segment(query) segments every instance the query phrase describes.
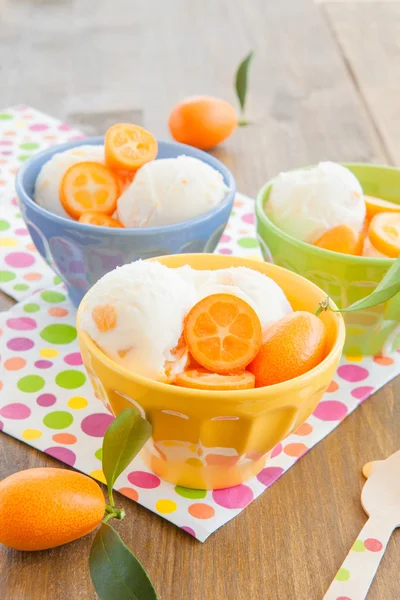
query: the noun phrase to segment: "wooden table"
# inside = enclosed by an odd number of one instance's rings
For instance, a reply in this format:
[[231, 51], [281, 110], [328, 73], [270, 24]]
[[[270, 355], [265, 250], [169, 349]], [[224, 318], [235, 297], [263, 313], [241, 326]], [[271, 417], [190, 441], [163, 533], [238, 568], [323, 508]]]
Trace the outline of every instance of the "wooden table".
[[[400, 3], [367, 1], [315, 3], [310, 0], [204, 0], [195, 3], [184, 0], [124, 0], [46, 1], [13, 0], [1, 5], [0, 52], [8, 61], [2, 68], [1, 105], [24, 102], [82, 127], [88, 133], [103, 131], [109, 123], [124, 119], [140, 121], [160, 137], [167, 134], [166, 120], [171, 106], [185, 95], [207, 93], [234, 100], [231, 83], [233, 70], [250, 48], [255, 50], [250, 90], [249, 112], [256, 123], [241, 130], [214, 153], [232, 169], [240, 190], [252, 196], [266, 179], [281, 170], [325, 159], [398, 163], [400, 158]], [[394, 401], [400, 390], [399, 380], [380, 390], [245, 511], [202, 544], [125, 497], [118, 497], [128, 516], [117, 528], [148, 570], [162, 600], [320, 600], [366, 519], [359, 502], [362, 481], [360, 470], [365, 461], [385, 457], [400, 447], [400, 406]], [[91, 535], [70, 545], [47, 552], [24, 554], [0, 547], [0, 598], [4, 600], [83, 600], [95, 598], [86, 560], [91, 542]], [[400, 592], [400, 535], [395, 533], [370, 592], [370, 600], [398, 600]], [[5, 435], [0, 435], [0, 479], [22, 468], [61, 464]], [[4, 308], [11, 302], [3, 297]]]

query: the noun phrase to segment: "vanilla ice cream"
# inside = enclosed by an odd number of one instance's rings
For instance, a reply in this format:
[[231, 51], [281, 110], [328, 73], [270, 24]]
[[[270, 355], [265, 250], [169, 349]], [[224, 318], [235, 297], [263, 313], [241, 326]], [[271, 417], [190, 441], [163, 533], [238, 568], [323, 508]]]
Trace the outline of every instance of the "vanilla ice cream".
[[266, 207], [266, 212], [273, 223], [285, 232], [298, 239], [311, 244], [327, 231], [338, 225], [347, 225], [359, 233], [362, 229], [366, 213], [366, 207], [362, 187], [353, 173], [341, 165], [331, 162], [321, 162], [314, 168], [282, 173], [277, 177], [273, 184]]
[[150, 162], [146, 164], [138, 170], [132, 183], [122, 194], [118, 200], [117, 209], [118, 218], [125, 227], [145, 228], [165, 226], [186, 221], [199, 216], [215, 208], [225, 197], [228, 189], [224, 182], [221, 174], [206, 163], [193, 157], [181, 156], [177, 158], [161, 159]]
[[[80, 326], [112, 360], [130, 370], [146, 377], [160, 381], [173, 381], [175, 374], [183, 371], [187, 363], [188, 353], [183, 336], [184, 320], [190, 309], [205, 296], [218, 293], [225, 293], [237, 295], [253, 307], [260, 319], [263, 329], [292, 311], [291, 307], [282, 289], [270, 278], [256, 271], [242, 267], [211, 271], [197, 271], [188, 266], [172, 269], [154, 261], [138, 261], [111, 271], [96, 283], [86, 295], [82, 304]], [[95, 316], [103, 309], [107, 318], [102, 324]]]
[[34, 199], [37, 204], [52, 213], [71, 220], [71, 218], [64, 209], [59, 199], [59, 190], [62, 179], [66, 171], [72, 166], [80, 162], [87, 161], [99, 162], [104, 164], [104, 146], [98, 145], [83, 145], [56, 154], [47, 162], [43, 166], [37, 178], [35, 186]]

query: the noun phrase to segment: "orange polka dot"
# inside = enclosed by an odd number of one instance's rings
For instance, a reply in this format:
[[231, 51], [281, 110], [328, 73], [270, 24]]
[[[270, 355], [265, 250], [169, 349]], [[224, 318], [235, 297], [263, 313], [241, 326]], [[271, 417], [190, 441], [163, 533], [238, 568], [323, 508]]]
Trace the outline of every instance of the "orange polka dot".
[[17, 168], [12, 168], [11, 170], [10, 168], [10, 173], [15, 174], [17, 173], [19, 169]]
[[215, 512], [214, 508], [206, 504], [202, 503], [196, 503], [189, 506], [188, 511], [192, 516], [198, 519], [203, 519], [203, 520], [211, 518], [214, 516]]
[[0, 179], [0, 185], [5, 185], [6, 183], [7, 182], [3, 179]]
[[0, 335], [4, 334], [3, 333], [3, 331], [0, 327]]
[[395, 360], [387, 356], [378, 355], [373, 357], [373, 361], [377, 364], [378, 364], [382, 366], [389, 366], [393, 364]]
[[208, 465], [213, 466], [226, 466], [224, 467], [234, 466], [238, 461], [240, 457], [238, 456], [225, 456], [211, 453], [206, 456], [205, 460]]
[[308, 423], [304, 423], [293, 433], [296, 435], [301, 436], [305, 436], [310, 434], [313, 430], [312, 426]]
[[122, 494], [126, 496], [135, 501], [138, 501], [138, 492], [135, 490], [131, 488], [125, 487], [123, 487], [118, 490], [121, 494]]
[[75, 435], [67, 433], [57, 433], [59, 434], [55, 434], [51, 437], [54, 442], [66, 445], [71, 445], [76, 443], [77, 439]]
[[33, 117], [33, 115], [28, 114], [24, 114], [23, 117], [25, 119], [32, 119]]
[[13, 371], [18, 370], [22, 368], [27, 364], [25, 359], [18, 357], [14, 357], [9, 359], [8, 359], [4, 362], [4, 366], [6, 370]]
[[334, 392], [338, 390], [339, 386], [334, 380], [332, 380], [327, 389], [327, 392]]
[[234, 202], [234, 206], [236, 207], [240, 207], [243, 206], [243, 201], [239, 200], [235, 200]]
[[30, 243], [26, 245], [25, 248], [33, 252], [37, 252], [37, 250], [33, 243]]
[[2, 159], [0, 159], [0, 164], [5, 164], [6, 162], [6, 160]]
[[0, 391], [3, 387], [3, 383], [4, 382], [0, 381]]
[[292, 443], [285, 446], [284, 451], [285, 454], [292, 457], [299, 457], [305, 453], [308, 449], [306, 445], [301, 443]]
[[16, 135], [16, 132], [11, 130], [10, 131], [6, 131], [5, 134], [5, 135], [12, 136]]
[[47, 135], [43, 137], [47, 140], [55, 140], [56, 138], [56, 136], [52, 135]]
[[36, 281], [41, 279], [42, 278], [42, 274], [33, 272], [34, 273], [27, 273], [24, 275], [24, 279], [28, 281]]
[[51, 316], [56, 317], [62, 317], [68, 315], [69, 311], [66, 309], [59, 307], [52, 307], [48, 310], [48, 314]]

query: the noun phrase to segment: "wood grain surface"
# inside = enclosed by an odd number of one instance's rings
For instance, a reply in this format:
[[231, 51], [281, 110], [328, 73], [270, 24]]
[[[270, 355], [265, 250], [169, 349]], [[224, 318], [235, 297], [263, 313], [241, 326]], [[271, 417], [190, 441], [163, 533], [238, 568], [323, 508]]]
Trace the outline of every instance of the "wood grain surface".
[[[400, 156], [400, 137], [389, 121], [396, 108], [394, 99], [385, 104], [385, 93], [372, 101], [366, 72], [373, 62], [372, 50], [364, 43], [365, 60], [349, 40], [351, 28], [357, 29], [362, 10], [342, 4], [317, 5], [311, 0], [204, 0], [195, 3], [184, 0], [74, 0], [11, 0], [0, 5], [1, 106], [24, 102], [79, 126], [88, 133], [102, 132], [110, 122], [123, 119], [140, 121], [159, 137], [167, 136], [166, 118], [172, 105], [187, 94], [210, 93], [234, 100], [231, 82], [234, 68], [251, 47], [255, 50], [248, 110], [255, 124], [239, 131], [214, 153], [232, 169], [240, 190], [252, 196], [267, 178], [281, 170], [324, 159], [381, 162], [391, 162]], [[147, 569], [162, 600], [320, 600], [366, 519], [360, 504], [363, 463], [385, 457], [400, 448], [399, 379], [370, 398], [247, 509], [202, 544], [130, 500], [119, 495], [119, 505], [124, 507], [128, 517], [116, 527]], [[40, 553], [19, 553], [0, 546], [0, 600], [88, 600], [97, 598], [89, 578], [87, 558], [91, 542], [90, 536], [64, 547]], [[35, 466], [61, 466], [56, 461], [3, 434], [0, 438], [0, 479], [13, 472]], [[370, 592], [370, 600], [398, 600], [400, 585], [399, 557], [400, 535], [394, 534]], [[391, 17], [389, 2], [372, 33], [374, 48], [384, 47], [374, 68], [381, 74], [380, 87], [388, 90], [399, 73], [399, 63], [391, 60], [397, 50], [386, 35]], [[4, 309], [12, 303], [3, 296]]]

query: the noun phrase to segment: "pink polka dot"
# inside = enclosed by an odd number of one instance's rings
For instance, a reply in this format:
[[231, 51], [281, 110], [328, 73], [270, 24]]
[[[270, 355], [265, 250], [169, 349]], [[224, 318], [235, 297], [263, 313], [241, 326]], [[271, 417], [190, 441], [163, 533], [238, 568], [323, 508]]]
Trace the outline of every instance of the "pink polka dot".
[[19, 403], [14, 403], [5, 406], [0, 409], [0, 415], [5, 418], [16, 420], [21, 420], [25, 419], [29, 417], [31, 413], [31, 411], [29, 407], [23, 404]]
[[0, 154], [6, 156], [12, 155], [12, 151], [1, 151]]
[[103, 413], [96, 413], [86, 417], [81, 424], [81, 428], [83, 432], [92, 437], [103, 437], [109, 425], [110, 425], [114, 418], [113, 416]]
[[351, 391], [351, 395], [356, 398], [361, 402], [367, 399], [373, 392], [375, 388], [371, 386], [362, 386], [355, 388]]
[[157, 488], [160, 484], [160, 479], [156, 476], [150, 473], [145, 472], [141, 471], [135, 471], [128, 474], [128, 479], [130, 483], [138, 487], [145, 489], [152, 489]]
[[80, 352], [74, 352], [64, 357], [64, 361], [69, 365], [74, 366], [82, 365], [83, 364], [82, 359]]
[[367, 550], [371, 552], [379, 552], [381, 551], [383, 547], [382, 543], [378, 540], [373, 538], [369, 538], [364, 541], [364, 545]]
[[337, 600], [353, 600], [350, 597], [346, 596], [347, 597], [341, 596], [336, 599]]
[[248, 213], [242, 216], [242, 220], [247, 223], [253, 225], [255, 221], [254, 214], [255, 213]]
[[83, 139], [87, 137], [88, 136], [82, 135], [76, 135], [71, 137], [70, 138], [69, 136], [68, 141], [75, 141]]
[[11, 318], [7, 320], [6, 324], [10, 329], [22, 331], [23, 330], [32, 330], [36, 328], [37, 324], [35, 320], [29, 317], [20, 317], [16, 318]]
[[18, 200], [15, 196], [12, 200], [12, 202], [11, 202], [13, 206], [18, 206]]
[[5, 257], [5, 262], [10, 266], [16, 268], [24, 268], [33, 265], [35, 261], [35, 257], [30, 254], [23, 252], [12, 252]]
[[71, 129], [72, 128], [68, 125], [66, 124], [62, 124], [58, 126], [58, 129], [61, 131], [70, 131]]
[[328, 401], [323, 401], [319, 403], [313, 414], [317, 418], [323, 421], [340, 421], [347, 415], [348, 411], [346, 405], [341, 402], [334, 400]]
[[224, 233], [221, 237], [220, 242], [223, 243], [227, 243], [231, 241], [231, 237], [229, 235], [225, 234]]
[[223, 248], [218, 251], [220, 254], [224, 254], [228, 255], [232, 254], [232, 250], [228, 248]]
[[279, 455], [282, 451], [282, 444], [279, 443], [272, 451], [271, 454], [271, 458], [273, 458]]
[[229, 488], [214, 490], [212, 493], [213, 500], [220, 506], [231, 509], [245, 508], [253, 499], [253, 492], [249, 487], [243, 484], [242, 484]]
[[28, 338], [24, 338], [20, 337], [21, 338], [14, 338], [8, 341], [7, 346], [10, 350], [15, 351], [25, 351], [30, 349], [34, 346], [34, 342], [32, 340]]
[[32, 125], [28, 128], [32, 131], [43, 131], [48, 129], [48, 125], [43, 123], [37, 123]]
[[76, 456], [74, 452], [68, 448], [60, 447], [51, 447], [43, 451], [47, 454], [73, 467], [76, 461]]
[[187, 526], [182, 526], [181, 529], [189, 534], [195, 538], [196, 538], [196, 535], [193, 529]]
[[15, 230], [15, 234], [18, 235], [24, 236], [29, 235], [29, 231], [25, 228], [19, 228]]
[[39, 360], [34, 363], [34, 366], [39, 369], [47, 369], [53, 366], [53, 364], [51, 361], [45, 360]]
[[54, 405], [56, 402], [56, 398], [57, 397], [52, 394], [46, 393], [45, 394], [41, 394], [36, 400], [37, 404], [40, 406], [44, 407], [48, 407]]
[[280, 467], [265, 467], [257, 476], [258, 481], [267, 487], [268, 487], [278, 479], [283, 473], [284, 469]]
[[3, 146], [8, 146], [12, 145], [13, 142], [10, 140], [0, 140], [0, 145]]
[[361, 381], [365, 379], [369, 376], [369, 371], [363, 367], [356, 365], [352, 364], [350, 365], [343, 365], [338, 368], [337, 374], [343, 379], [349, 382], [356, 382]]

